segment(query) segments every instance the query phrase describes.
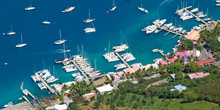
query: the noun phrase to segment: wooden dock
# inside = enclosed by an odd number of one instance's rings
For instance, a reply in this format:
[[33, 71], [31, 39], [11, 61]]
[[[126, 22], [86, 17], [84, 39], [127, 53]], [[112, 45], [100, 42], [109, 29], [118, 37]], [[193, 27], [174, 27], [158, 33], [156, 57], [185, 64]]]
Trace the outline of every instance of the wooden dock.
[[159, 26], [156, 27], [162, 30], [167, 31], [167, 32], [168, 33], [164, 34], [164, 36], [168, 34], [171, 33], [175, 34], [176, 35], [171, 38], [173, 38], [177, 36], [177, 35], [181, 36], [185, 36], [183, 34], [176, 32], [172, 31], [168, 29], [163, 28]]
[[[187, 9], [189, 8], [184, 8], [183, 10], [187, 11], [187, 12], [200, 21], [206, 25], [207, 23], [203, 20], [201, 19], [197, 16], [188, 10]], [[192, 7], [192, 6], [191, 5], [191, 7]]]
[[25, 91], [34, 99], [35, 99], [34, 95], [30, 93], [26, 88]]
[[40, 76], [38, 73], [35, 73], [36, 77], [38, 77], [42, 82], [49, 90], [51, 93], [54, 93], [58, 96], [55, 90], [48, 85]]
[[176, 12], [186, 10], [190, 8], [192, 8], [192, 6], [188, 6], [188, 7], [183, 8], [176, 11]]
[[74, 59], [72, 61], [73, 63], [80, 72], [81, 73], [84, 75], [87, 80], [89, 79], [85, 72], [81, 69]]
[[128, 68], [131, 68], [129, 64], [128, 66], [128, 63], [117, 53], [119, 52], [115, 52], [115, 53], [121, 60]]
[[28, 97], [24, 96], [22, 97], [27, 101], [25, 102], [30, 103], [30, 101], [26, 98]]

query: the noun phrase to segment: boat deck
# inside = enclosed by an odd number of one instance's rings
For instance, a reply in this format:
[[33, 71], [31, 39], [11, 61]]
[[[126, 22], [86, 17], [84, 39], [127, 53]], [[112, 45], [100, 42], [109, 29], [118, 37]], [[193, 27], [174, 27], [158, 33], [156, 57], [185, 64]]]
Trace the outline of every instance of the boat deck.
[[117, 58], [121, 59], [122, 62], [129, 68], [131, 68], [129, 64], [117, 53], [119, 52], [115, 52], [115, 54], [119, 57]]

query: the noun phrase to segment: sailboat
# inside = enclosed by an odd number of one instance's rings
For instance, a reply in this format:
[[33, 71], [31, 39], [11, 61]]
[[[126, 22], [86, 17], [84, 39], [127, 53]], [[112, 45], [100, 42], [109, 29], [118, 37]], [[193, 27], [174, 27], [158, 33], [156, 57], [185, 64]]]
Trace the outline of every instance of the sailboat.
[[9, 35], [15, 35], [17, 33], [13, 31], [13, 27], [11, 23], [11, 31], [6, 34]]
[[66, 52], [70, 52], [70, 50], [65, 50], [65, 43], [63, 43], [64, 53], [64, 59], [54, 61], [56, 62], [54, 63], [65, 63], [65, 62], [70, 60], [71, 59], [66, 57]]
[[141, 6], [137, 8], [139, 9], [139, 10], [143, 12], [148, 13], [148, 10], [142, 7], [142, 0], [141, 1]]
[[90, 23], [94, 26], [92, 28], [91, 26], [89, 27], [84, 29], [85, 33], [89, 33], [96, 32], [96, 29], [93, 23], [92, 22]]
[[49, 22], [47, 17], [46, 20], [43, 21], [42, 24], [47, 24], [45, 25], [51, 24], [50, 20]]
[[36, 8], [32, 6], [31, 0], [30, 1], [30, 6], [25, 8], [25, 12], [26, 11], [34, 10]]
[[110, 11], [114, 11], [117, 7], [116, 5], [115, 7], [115, 1], [113, 0], [113, 6], [110, 10]]
[[67, 41], [63, 39], [62, 41], [61, 30], [59, 30], [60, 38], [60, 40], [58, 40], [55, 42], [54, 43], [58, 45], [61, 44], [65, 43]]
[[69, 7], [67, 8], [63, 11], [61, 12], [66, 13], [72, 11], [76, 8], [74, 7]]
[[85, 20], [82, 20], [86, 23], [89, 23], [94, 21], [96, 19], [91, 19], [90, 16], [91, 16], [90, 12], [90, 8], [89, 11], [89, 18]]
[[21, 43], [16, 45], [17, 48], [19, 48], [23, 47], [27, 45], [27, 43], [23, 43], [23, 37], [21, 32]]

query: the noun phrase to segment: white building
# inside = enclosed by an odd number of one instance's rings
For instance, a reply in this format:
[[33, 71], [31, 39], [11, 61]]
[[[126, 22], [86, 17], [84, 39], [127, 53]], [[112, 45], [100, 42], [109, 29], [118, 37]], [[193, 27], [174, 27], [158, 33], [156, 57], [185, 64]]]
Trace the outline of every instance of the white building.
[[106, 85], [96, 88], [98, 93], [100, 94], [104, 94], [104, 92], [109, 92], [113, 90], [114, 88], [109, 84], [107, 85]]

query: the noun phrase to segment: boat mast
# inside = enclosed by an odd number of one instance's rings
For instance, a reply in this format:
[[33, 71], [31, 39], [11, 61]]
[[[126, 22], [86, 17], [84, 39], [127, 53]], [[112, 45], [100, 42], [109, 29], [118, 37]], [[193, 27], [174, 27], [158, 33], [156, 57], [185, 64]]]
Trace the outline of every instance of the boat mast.
[[113, 0], [113, 8], [115, 5], [114, 1], [115, 2], [114, 0]]
[[11, 23], [11, 32], [13, 32], [13, 25]]
[[55, 68], [53, 64], [53, 72], [55, 78]]
[[66, 58], [65, 49], [65, 43], [63, 43], [64, 53], [64, 60]]
[[61, 39], [62, 41], [61, 30], [59, 30], [60, 37], [60, 41]]
[[30, 7], [32, 7], [32, 1], [30, 0]]
[[95, 28], [94, 24], [91, 22], [92, 26]]
[[141, 9], [142, 7], [142, 0], [141, 1]]
[[95, 72], [96, 70], [96, 59], [94, 60], [95, 66]]
[[89, 20], [90, 18], [90, 8], [89, 10]]
[[21, 32], [21, 42], [23, 45], [23, 37]]
[[108, 49], [108, 54], [109, 52], [110, 44], [110, 40], [109, 42]]
[[83, 45], [81, 45], [82, 51], [81, 55], [82, 53], [82, 58], [83, 56]]

